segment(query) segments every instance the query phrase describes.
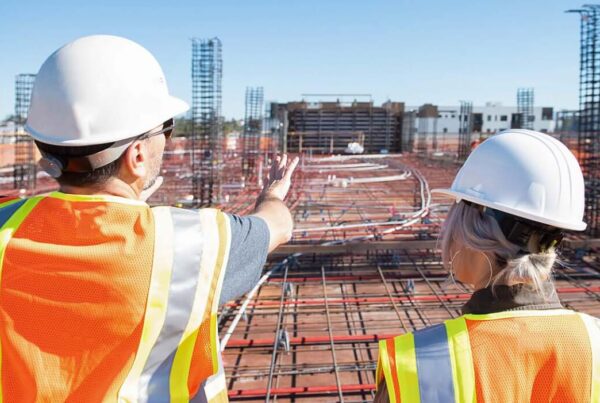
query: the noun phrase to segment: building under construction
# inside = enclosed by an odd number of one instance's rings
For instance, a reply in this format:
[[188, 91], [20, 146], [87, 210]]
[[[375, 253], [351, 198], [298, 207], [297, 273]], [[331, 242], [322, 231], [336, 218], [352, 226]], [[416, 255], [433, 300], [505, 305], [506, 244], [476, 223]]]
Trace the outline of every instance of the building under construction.
[[[586, 213], [590, 231], [585, 234], [568, 234], [561, 247], [561, 262], [555, 273], [558, 294], [565, 307], [600, 317], [600, 166], [600, 97], [600, 64], [588, 61], [600, 53], [595, 37], [600, 10], [590, 6], [575, 11], [588, 18], [582, 20], [582, 66], [580, 111], [561, 111], [555, 119], [553, 109], [534, 107], [532, 89], [518, 89], [517, 106], [506, 112], [498, 104], [477, 108], [470, 100], [451, 107], [429, 104], [406, 108], [403, 102], [387, 102], [377, 107], [368, 95], [313, 95], [300, 102], [272, 103], [265, 118], [263, 87], [247, 87], [245, 126], [236, 143], [224, 138], [221, 112], [222, 46], [218, 38], [192, 40], [192, 129], [167, 144], [162, 171], [166, 184], [149, 200], [150, 204], [167, 204], [182, 207], [214, 206], [239, 215], [250, 214], [261, 189], [263, 172], [273, 155], [269, 153], [274, 147], [302, 157], [287, 201], [296, 223], [292, 241], [270, 255], [259, 284], [248, 294], [220, 308], [219, 334], [231, 401], [369, 402], [374, 398], [376, 384], [375, 373], [379, 340], [430, 326], [461, 315], [461, 308], [473, 291], [454, 281], [442, 264], [437, 238], [452, 201], [431, 194], [430, 189], [450, 186], [461, 165], [478, 142], [504, 127], [532, 127], [557, 136], [577, 155], [586, 175]], [[1, 172], [0, 193], [32, 195], [56, 188], [46, 174], [31, 171], [37, 156], [23, 153], [18, 129], [0, 138]], [[349, 143], [361, 144], [365, 153], [352, 155], [346, 153]], [[16, 103], [22, 112], [25, 90], [18, 90]]]
[[367, 153], [391, 152], [402, 152], [402, 131], [404, 104], [400, 102], [387, 102], [379, 106], [375, 106], [372, 100], [355, 100], [345, 102], [339, 99], [335, 101], [321, 101], [327, 97], [336, 97], [336, 95], [320, 96], [316, 95], [317, 101], [313, 102], [306, 101], [272, 104], [273, 114], [282, 123], [283, 137], [288, 152], [305, 152], [320, 154], [344, 153], [349, 143], [359, 143]]

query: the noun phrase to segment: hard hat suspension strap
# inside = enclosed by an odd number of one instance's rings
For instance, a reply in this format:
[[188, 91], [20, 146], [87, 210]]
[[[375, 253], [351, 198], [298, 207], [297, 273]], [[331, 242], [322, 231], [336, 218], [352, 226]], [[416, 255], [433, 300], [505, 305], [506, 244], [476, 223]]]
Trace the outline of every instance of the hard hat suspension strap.
[[48, 174], [54, 178], [60, 177], [63, 172], [70, 172], [81, 173], [90, 172], [107, 165], [118, 159], [136, 138], [130, 138], [116, 142], [107, 148], [93, 154], [82, 156], [70, 156], [58, 155], [45, 151], [39, 147], [42, 158], [39, 164]]
[[[498, 210], [463, 200], [465, 204], [479, 208], [481, 213], [491, 217], [497, 222], [502, 232], [508, 241], [515, 244], [520, 247], [519, 254], [526, 254], [544, 252], [550, 248], [559, 245], [564, 236], [563, 230], [549, 225], [539, 223], [520, 217]], [[540, 236], [536, 247], [530, 248], [530, 239], [535, 235]]]

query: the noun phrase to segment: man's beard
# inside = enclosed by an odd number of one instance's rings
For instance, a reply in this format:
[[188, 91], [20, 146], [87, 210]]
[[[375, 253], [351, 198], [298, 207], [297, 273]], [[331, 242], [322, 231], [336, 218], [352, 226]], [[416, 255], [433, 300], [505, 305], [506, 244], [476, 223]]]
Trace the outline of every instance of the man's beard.
[[145, 181], [143, 188], [144, 191], [151, 187], [155, 184], [159, 176], [162, 163], [162, 159], [163, 155], [162, 154], [156, 158], [152, 160], [152, 165], [150, 168], [150, 172]]

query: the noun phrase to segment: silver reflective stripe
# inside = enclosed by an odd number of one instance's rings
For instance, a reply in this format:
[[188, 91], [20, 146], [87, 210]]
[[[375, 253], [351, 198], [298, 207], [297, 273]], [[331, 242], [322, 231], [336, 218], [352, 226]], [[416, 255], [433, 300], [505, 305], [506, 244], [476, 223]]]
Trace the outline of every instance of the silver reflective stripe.
[[193, 304], [197, 286], [203, 247], [202, 227], [198, 211], [175, 209], [171, 209], [173, 224], [173, 270], [170, 284], [166, 317], [157, 340], [150, 353], [140, 378], [139, 391], [140, 401], [157, 402], [169, 402], [170, 389], [169, 380], [174, 357], [191, 314]]
[[415, 332], [414, 339], [419, 389], [420, 398], [422, 402], [453, 402], [455, 398], [451, 363], [446, 328], [444, 324], [440, 324]]
[[203, 383], [194, 397], [190, 399], [190, 403], [207, 403], [214, 399], [217, 394], [222, 391], [226, 391], [227, 387], [225, 373], [221, 360], [219, 366], [219, 371], [214, 375], [209, 378], [205, 381]]
[[4, 225], [10, 218], [27, 200], [28, 199], [22, 199], [24, 200], [19, 200], [17, 201], [4, 206], [4, 207], [0, 208], [0, 227], [1, 229]]

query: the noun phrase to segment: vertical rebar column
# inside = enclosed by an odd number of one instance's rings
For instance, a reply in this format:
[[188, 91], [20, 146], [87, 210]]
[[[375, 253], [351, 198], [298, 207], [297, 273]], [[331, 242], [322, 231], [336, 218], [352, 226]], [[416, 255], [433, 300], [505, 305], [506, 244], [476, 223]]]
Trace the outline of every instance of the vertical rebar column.
[[534, 105], [534, 92], [533, 88], [519, 88], [517, 91], [517, 112], [519, 113], [521, 121], [520, 128], [533, 130], [534, 126], [534, 113], [533, 109]]
[[472, 113], [473, 107], [472, 102], [466, 101], [460, 101], [459, 122], [459, 131], [458, 154], [458, 159], [461, 161], [467, 160], [466, 159], [470, 153], [470, 147], [473, 124], [473, 118]]
[[262, 116], [264, 97], [264, 92], [263, 87], [247, 87], [245, 95], [245, 116], [243, 137], [242, 168], [243, 175], [247, 178], [251, 176], [256, 175], [255, 168], [258, 157], [260, 154], [260, 138], [262, 130]]
[[36, 182], [36, 166], [33, 139], [24, 133], [24, 126], [27, 118], [33, 86], [35, 81], [36, 74], [18, 74], [15, 79], [15, 156], [13, 174], [14, 188], [29, 190], [35, 188]]
[[585, 188], [587, 233], [596, 238], [600, 233], [600, 86], [600, 26], [599, 22], [600, 10], [598, 5], [584, 5], [582, 9], [567, 11], [577, 13], [581, 15], [580, 30], [580, 66], [579, 113], [578, 157], [584, 176]]
[[217, 37], [208, 39], [192, 39], [192, 121], [193, 125], [192, 136], [192, 187], [194, 206], [206, 206], [214, 204], [220, 200], [220, 182], [219, 167], [222, 162], [222, 145], [223, 141], [221, 109], [222, 97], [221, 85], [222, 79], [222, 47], [221, 42]]

